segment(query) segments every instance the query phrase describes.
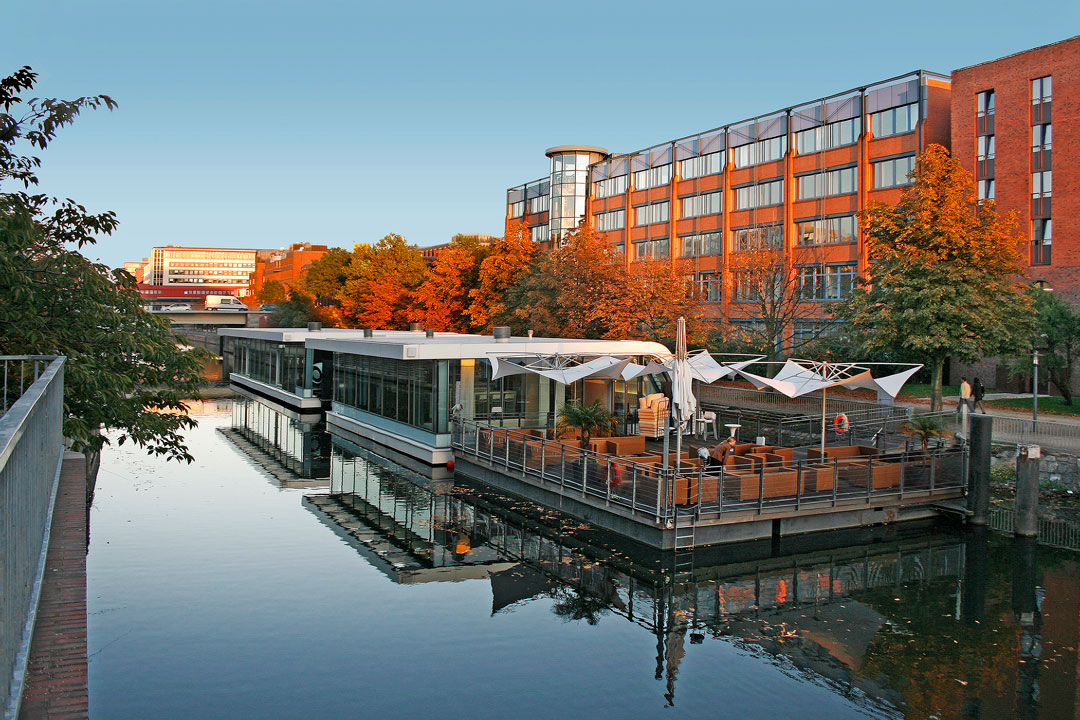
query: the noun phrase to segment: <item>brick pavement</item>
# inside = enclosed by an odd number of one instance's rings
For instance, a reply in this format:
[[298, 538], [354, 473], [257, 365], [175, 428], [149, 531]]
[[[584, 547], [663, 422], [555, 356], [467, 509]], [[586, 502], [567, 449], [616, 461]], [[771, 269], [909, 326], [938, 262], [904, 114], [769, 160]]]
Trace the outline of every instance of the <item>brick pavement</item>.
[[88, 681], [86, 591], [86, 549], [87, 529], [85, 459], [82, 455], [67, 453], [62, 467], [37, 618], [31, 645], [26, 682], [20, 712], [20, 719], [55, 718], [63, 720], [88, 717]]

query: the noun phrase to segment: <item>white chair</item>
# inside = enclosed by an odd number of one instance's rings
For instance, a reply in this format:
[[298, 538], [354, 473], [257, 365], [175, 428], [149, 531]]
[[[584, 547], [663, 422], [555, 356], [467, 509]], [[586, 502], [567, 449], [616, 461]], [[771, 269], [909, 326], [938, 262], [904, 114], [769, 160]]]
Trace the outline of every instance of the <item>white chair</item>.
[[710, 428], [714, 439], [718, 439], [717, 414], [712, 411], [704, 411], [702, 415], [702, 439], [708, 440]]

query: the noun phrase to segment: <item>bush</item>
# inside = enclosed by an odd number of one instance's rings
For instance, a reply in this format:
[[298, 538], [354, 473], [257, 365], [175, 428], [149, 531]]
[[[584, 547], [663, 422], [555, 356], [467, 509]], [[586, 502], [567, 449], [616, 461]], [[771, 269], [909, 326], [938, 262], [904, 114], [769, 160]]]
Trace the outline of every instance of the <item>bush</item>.
[[1015, 483], [1016, 477], [1016, 469], [1013, 463], [1006, 462], [992, 466], [990, 472], [991, 482], [995, 484], [1000, 484]]

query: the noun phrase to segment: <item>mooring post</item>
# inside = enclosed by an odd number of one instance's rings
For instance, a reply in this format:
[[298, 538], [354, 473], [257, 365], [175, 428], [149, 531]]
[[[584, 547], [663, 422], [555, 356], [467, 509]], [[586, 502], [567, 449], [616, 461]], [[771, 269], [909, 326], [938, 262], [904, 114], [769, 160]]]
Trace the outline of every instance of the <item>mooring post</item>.
[[1038, 533], [1038, 506], [1040, 445], [1019, 445], [1017, 459], [1015, 512], [1016, 518], [1014, 534], [1021, 537], [1035, 537]]
[[973, 514], [969, 520], [969, 524], [975, 526], [987, 526], [989, 510], [992, 426], [993, 418], [986, 415], [975, 415], [970, 418], [971, 425], [969, 450], [970, 458], [968, 467], [969, 473], [969, 496], [968, 505]]

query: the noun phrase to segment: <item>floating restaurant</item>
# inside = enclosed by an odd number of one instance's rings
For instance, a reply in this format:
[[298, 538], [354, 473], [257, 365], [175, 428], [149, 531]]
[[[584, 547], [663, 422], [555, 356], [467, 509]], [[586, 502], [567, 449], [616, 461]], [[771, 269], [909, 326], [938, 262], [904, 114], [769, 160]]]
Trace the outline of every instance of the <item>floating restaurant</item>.
[[[331, 436], [438, 477], [454, 471], [656, 548], [673, 549], [921, 519], [965, 512], [957, 502], [966, 495], [968, 447], [936, 440], [914, 447], [895, 432], [904, 415], [887, 416], [873, 437], [856, 441], [855, 429], [828, 445], [824, 399], [820, 417], [781, 437], [748, 422], [742, 411], [715, 402], [700, 406], [686, 388], [721, 390], [711, 382], [737, 373], [758, 387], [793, 394], [848, 384], [894, 395], [913, 370], [874, 380], [868, 368], [851, 364], [839, 369], [785, 364], [779, 371], [747, 369], [756, 359], [720, 364], [705, 352], [688, 358], [682, 345], [675, 356], [661, 343], [515, 337], [502, 327], [489, 336], [424, 331], [330, 330], [314, 324], [306, 329], [230, 329], [221, 331], [224, 370], [234, 390], [250, 399], [283, 406], [298, 413], [322, 412]], [[598, 404], [614, 415], [611, 429], [595, 433], [557, 423], [558, 412], [571, 403]], [[707, 455], [721, 434], [735, 439], [722, 454]]]

